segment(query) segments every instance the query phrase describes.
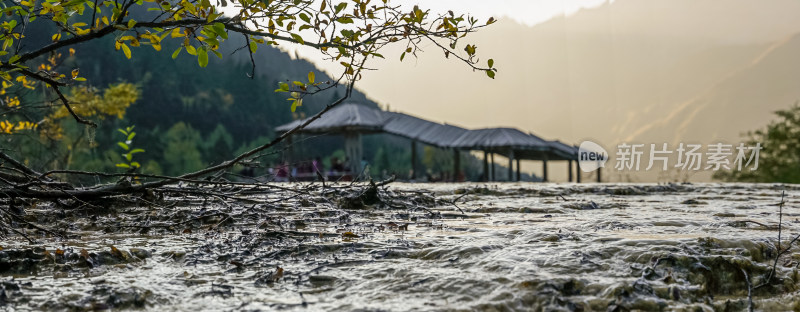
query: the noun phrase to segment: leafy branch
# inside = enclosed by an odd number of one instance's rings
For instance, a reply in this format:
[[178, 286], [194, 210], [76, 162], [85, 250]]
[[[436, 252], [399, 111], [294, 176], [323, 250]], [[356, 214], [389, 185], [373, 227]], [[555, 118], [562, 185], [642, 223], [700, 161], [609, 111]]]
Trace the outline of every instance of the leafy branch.
[[134, 154], [139, 153], [145, 152], [145, 150], [140, 148], [133, 148], [133, 140], [137, 133], [133, 131], [134, 127], [135, 126], [131, 126], [124, 129], [117, 129], [125, 138], [125, 140], [117, 142], [117, 145], [125, 151], [122, 155], [125, 159], [126, 162], [117, 163], [115, 167], [128, 169], [129, 171], [133, 171], [141, 167], [140, 163], [133, 161]]

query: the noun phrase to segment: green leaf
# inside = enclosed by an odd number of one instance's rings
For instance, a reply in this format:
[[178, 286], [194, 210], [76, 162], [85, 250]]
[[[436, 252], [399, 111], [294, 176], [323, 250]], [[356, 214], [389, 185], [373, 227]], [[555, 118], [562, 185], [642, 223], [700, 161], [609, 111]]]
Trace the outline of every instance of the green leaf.
[[134, 132], [130, 132], [126, 139], [128, 141], [133, 141], [131, 140], [135, 137], [136, 133]]
[[406, 52], [403, 52], [400, 57], [400, 61], [402, 62], [406, 54]]
[[128, 21], [127, 26], [129, 28], [133, 28], [136, 24], [137, 22], [134, 20], [132, 19]]
[[488, 67], [491, 68], [493, 67], [494, 61], [493, 59], [489, 59], [488, 62]]
[[131, 148], [126, 144], [123, 142], [117, 142], [118, 145], [122, 148], [127, 151], [128, 150]]
[[300, 87], [304, 87], [305, 85], [305, 84], [299, 81], [293, 81], [293, 84]]
[[291, 37], [297, 42], [301, 44], [304, 44], [304, 42], [301, 36], [297, 34], [291, 33]]
[[215, 54], [219, 59], [222, 59], [223, 57], [223, 55], [219, 52], [215, 50], [211, 50], [211, 52]]
[[249, 46], [250, 51], [251, 53], [255, 53], [258, 47], [256, 42], [254, 41], [250, 41]]
[[292, 104], [291, 107], [291, 111], [294, 112], [296, 111], [297, 107], [302, 106], [302, 99], [295, 99]]
[[212, 28], [215, 33], [224, 39], [228, 39], [228, 35], [226, 31], [225, 30], [225, 25], [219, 22], [217, 22], [213, 24]]
[[142, 166], [137, 162], [131, 162], [130, 165], [135, 168], [139, 168]]
[[304, 13], [300, 13], [299, 16], [300, 19], [307, 23], [310, 23], [310, 19], [308, 15]]
[[336, 21], [342, 24], [347, 24], [354, 23], [354, 20], [352, 18], [348, 17], [341, 17], [336, 20]]
[[312, 71], [311, 70], [308, 74], [308, 79], [309, 83], [313, 84], [315, 80], [315, 73]]
[[198, 53], [198, 62], [199, 66], [205, 68], [208, 64], [208, 54], [205, 48], [206, 47], [202, 47], [197, 51]]
[[172, 55], [172, 59], [176, 59], [183, 48], [181, 47], [180, 47], [174, 51]]
[[131, 167], [127, 164], [123, 163], [120, 163], [116, 164], [116, 167], [123, 168], [129, 168]]
[[495, 78], [495, 72], [491, 70], [486, 70], [487, 76], [488, 76], [493, 79]]
[[131, 153], [127, 153], [122, 155], [125, 156], [126, 159], [129, 163], [132, 159], [132, 155]]
[[190, 53], [188, 54], [197, 56], [197, 52], [195, 48], [191, 45], [187, 45], [186, 48], [187, 53]]
[[145, 152], [145, 150], [140, 148], [137, 148], [132, 150], [128, 153], [132, 154]]
[[468, 45], [465, 48], [465, 52], [466, 50], [467, 54], [471, 56], [475, 54], [476, 50], [476, 46], [472, 45]]
[[342, 2], [335, 6], [334, 9], [335, 13], [337, 13], [337, 14], [345, 8], [346, 8], [347, 4], [346, 2]]

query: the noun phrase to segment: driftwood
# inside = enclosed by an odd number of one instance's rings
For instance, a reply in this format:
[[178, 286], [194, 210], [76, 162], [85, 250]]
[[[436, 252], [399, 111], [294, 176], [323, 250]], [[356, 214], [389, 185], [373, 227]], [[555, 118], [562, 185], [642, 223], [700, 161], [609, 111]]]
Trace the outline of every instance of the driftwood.
[[[228, 181], [219, 178], [238, 163], [243, 163], [265, 150], [273, 148], [350, 97], [353, 87], [352, 83], [347, 86], [345, 95], [333, 102], [304, 122], [267, 143], [219, 164], [178, 176], [164, 176], [134, 173], [117, 173], [64, 170], [56, 170], [45, 172], [37, 172], [0, 149], [0, 229], [4, 228], [32, 240], [13, 226], [2, 227], [3, 224], [16, 224], [35, 228], [53, 235], [62, 234], [28, 222], [23, 219], [24, 207], [15, 203], [20, 200], [50, 201], [57, 206], [75, 209], [83, 208], [100, 209], [105, 205], [96, 204], [111, 201], [120, 201], [132, 196], [149, 203], [160, 194], [170, 193], [188, 196], [215, 197], [246, 202], [252, 200], [239, 194], [259, 190], [278, 190], [298, 194], [310, 194], [308, 189], [283, 186], [272, 183], [258, 182], [248, 183]], [[67, 176], [91, 176], [101, 178], [119, 178], [118, 182], [87, 186], [78, 186], [56, 179], [56, 175]], [[235, 191], [219, 191], [224, 189], [232, 189]]]

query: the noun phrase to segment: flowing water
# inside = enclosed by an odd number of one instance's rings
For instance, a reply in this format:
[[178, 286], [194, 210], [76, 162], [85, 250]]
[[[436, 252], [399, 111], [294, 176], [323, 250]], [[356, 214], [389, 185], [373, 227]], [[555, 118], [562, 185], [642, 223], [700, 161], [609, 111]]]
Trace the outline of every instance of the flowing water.
[[0, 309], [89, 310], [97, 309], [210, 310], [356, 310], [379, 311], [434, 310], [618, 311], [637, 310], [746, 311], [750, 291], [755, 311], [800, 311], [799, 275], [800, 249], [795, 243], [779, 260], [772, 278], [768, 278], [778, 252], [777, 245], [780, 194], [785, 191], [781, 248], [800, 232], [799, 186], [763, 184], [540, 184], [518, 183], [478, 184], [391, 184], [378, 194], [384, 203], [364, 206], [347, 204], [334, 193], [323, 195], [276, 192], [248, 195], [258, 203], [221, 198], [179, 202], [173, 206], [137, 205], [94, 218], [89, 215], [74, 217], [48, 206], [28, 209], [28, 220], [69, 230], [73, 236], [66, 239], [40, 237], [35, 245], [17, 237], [0, 241], [0, 278], [4, 294], [0, 294]]

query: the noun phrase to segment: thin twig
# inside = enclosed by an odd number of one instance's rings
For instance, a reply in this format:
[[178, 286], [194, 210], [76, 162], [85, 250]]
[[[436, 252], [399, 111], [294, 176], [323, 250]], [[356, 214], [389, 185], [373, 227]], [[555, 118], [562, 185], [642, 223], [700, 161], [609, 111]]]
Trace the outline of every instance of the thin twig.
[[751, 312], [753, 311], [752, 289], [752, 287], [751, 282], [747, 273], [744, 268], [741, 268], [741, 272], [742, 272], [745, 278], [746, 284], [747, 282], [748, 294], [748, 311]]

